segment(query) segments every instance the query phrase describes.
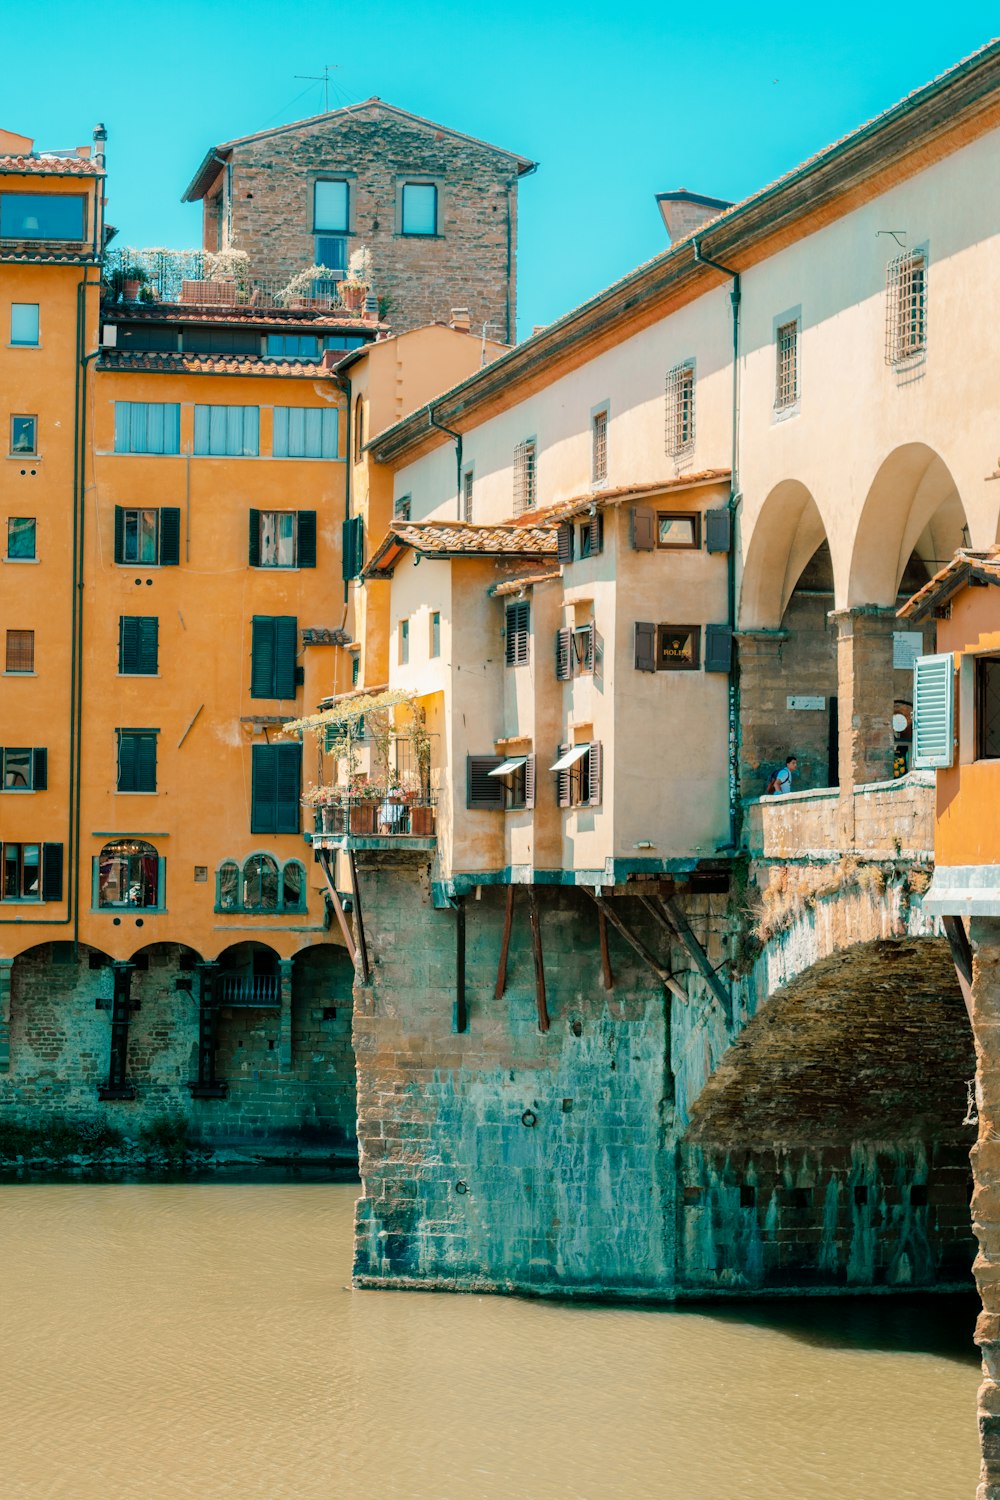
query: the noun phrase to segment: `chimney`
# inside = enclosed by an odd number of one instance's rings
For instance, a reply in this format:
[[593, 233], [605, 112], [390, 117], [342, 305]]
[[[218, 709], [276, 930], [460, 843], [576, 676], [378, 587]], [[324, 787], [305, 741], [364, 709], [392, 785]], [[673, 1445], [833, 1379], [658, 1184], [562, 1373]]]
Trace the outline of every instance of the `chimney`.
[[449, 326], [453, 329], [468, 333], [471, 331], [471, 317], [469, 308], [452, 308]]
[[378, 299], [377, 295], [373, 293], [367, 293], [364, 298], [364, 302], [361, 316], [363, 321], [370, 322], [377, 322], [379, 318]]
[[675, 243], [689, 235], [731, 207], [731, 202], [692, 193], [682, 188], [675, 191], [656, 195], [656, 200], [671, 243]]

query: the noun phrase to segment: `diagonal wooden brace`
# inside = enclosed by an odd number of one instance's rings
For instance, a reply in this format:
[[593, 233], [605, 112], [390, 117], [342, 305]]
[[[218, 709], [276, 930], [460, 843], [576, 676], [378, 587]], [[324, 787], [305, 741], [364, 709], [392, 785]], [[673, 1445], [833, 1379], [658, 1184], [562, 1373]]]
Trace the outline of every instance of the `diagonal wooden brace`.
[[604, 913], [608, 921], [656, 975], [668, 990], [683, 1002], [687, 1003], [687, 995], [679, 983], [672, 975], [631, 931], [606, 899], [595, 895], [589, 889], [584, 888], [598, 907], [598, 911]]
[[707, 954], [690, 925], [683, 910], [672, 896], [660, 897], [658, 903], [663, 909], [663, 920], [672, 926], [677, 936], [686, 949], [720, 1005], [727, 1023], [731, 1025], [733, 1018], [732, 996], [729, 988], [720, 978], [711, 964]]

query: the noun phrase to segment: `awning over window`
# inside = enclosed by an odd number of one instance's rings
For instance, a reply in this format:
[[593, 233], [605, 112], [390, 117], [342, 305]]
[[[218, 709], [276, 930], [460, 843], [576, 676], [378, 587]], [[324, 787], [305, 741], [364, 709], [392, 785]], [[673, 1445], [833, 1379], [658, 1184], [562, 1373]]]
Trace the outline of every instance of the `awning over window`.
[[490, 776], [497, 777], [509, 775], [525, 765], [527, 761], [527, 756], [519, 756], [507, 760], [503, 762], [495, 768], [487, 773]]
[[560, 771], [568, 768], [582, 758], [591, 748], [589, 743], [574, 746], [560, 757], [550, 768], [551, 771]]

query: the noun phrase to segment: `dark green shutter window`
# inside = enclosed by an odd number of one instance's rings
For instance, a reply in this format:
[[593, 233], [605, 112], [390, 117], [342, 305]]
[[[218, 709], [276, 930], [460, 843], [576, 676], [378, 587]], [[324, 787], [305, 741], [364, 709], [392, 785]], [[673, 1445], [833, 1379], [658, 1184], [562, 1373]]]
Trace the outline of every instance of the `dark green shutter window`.
[[47, 748], [33, 748], [32, 755], [32, 790], [37, 791], [47, 790]]
[[252, 628], [251, 698], [293, 699], [296, 692], [297, 617], [253, 616]]
[[123, 507], [115, 505], [114, 532], [114, 559], [117, 564], [124, 563], [124, 545], [125, 511]]
[[634, 507], [631, 512], [631, 532], [632, 546], [634, 550], [651, 551], [655, 549], [655, 513], [650, 509], [642, 507]]
[[180, 539], [180, 508], [165, 507], [160, 509], [160, 536], [159, 559], [161, 566], [179, 565]]
[[119, 673], [127, 675], [156, 675], [158, 668], [158, 618], [122, 616], [120, 620], [119, 647]]
[[557, 680], [569, 680], [572, 675], [571, 662], [572, 640], [572, 631], [567, 628], [562, 628], [557, 631], [555, 641], [555, 663]]
[[346, 581], [356, 578], [362, 570], [364, 553], [363, 526], [362, 518], [358, 516], [344, 521], [342, 531], [342, 546], [343, 576]]
[[41, 893], [43, 901], [61, 901], [63, 897], [63, 843], [45, 843], [42, 847], [42, 889]]
[[706, 550], [710, 553], [729, 552], [732, 542], [732, 513], [728, 507], [707, 510], [705, 517], [705, 532]]
[[316, 568], [317, 519], [316, 512], [312, 510], [303, 510], [298, 512], [297, 565], [301, 568]]
[[732, 632], [728, 625], [709, 623], [705, 630], [705, 652], [704, 667], [706, 672], [730, 673], [732, 660]]
[[249, 513], [248, 566], [256, 567], [260, 566], [260, 511], [251, 507]]
[[153, 730], [134, 731], [122, 729], [118, 731], [118, 770], [117, 791], [122, 792], [156, 792], [156, 748], [157, 732]]
[[557, 558], [562, 563], [569, 563], [573, 561], [574, 551], [574, 526], [570, 520], [559, 524], [557, 528]]
[[252, 747], [251, 832], [257, 834], [299, 833], [299, 806], [301, 782], [301, 745], [266, 745]]
[[529, 662], [530, 607], [527, 601], [506, 605], [505, 618], [505, 660], [507, 665], [516, 665], [525, 664]]
[[600, 742], [592, 742], [587, 756], [587, 797], [590, 805], [598, 805], [602, 802], [603, 768], [602, 746]]
[[275, 617], [275, 689], [274, 696], [278, 699], [294, 699], [297, 685], [296, 662], [298, 634], [296, 617]]

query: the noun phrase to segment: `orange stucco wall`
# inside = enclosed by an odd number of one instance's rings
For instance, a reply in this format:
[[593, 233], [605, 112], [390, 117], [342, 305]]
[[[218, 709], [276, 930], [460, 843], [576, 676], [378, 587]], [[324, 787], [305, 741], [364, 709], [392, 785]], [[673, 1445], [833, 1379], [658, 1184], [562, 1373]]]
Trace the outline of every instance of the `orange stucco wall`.
[[1000, 653], [1000, 588], [966, 588], [952, 600], [950, 619], [938, 621], [938, 650], [955, 652], [959, 665], [957, 726], [958, 752], [954, 766], [938, 772], [935, 854], [938, 865], [1000, 864], [1000, 760], [975, 760], [975, 732], [971, 675], [971, 654]]

